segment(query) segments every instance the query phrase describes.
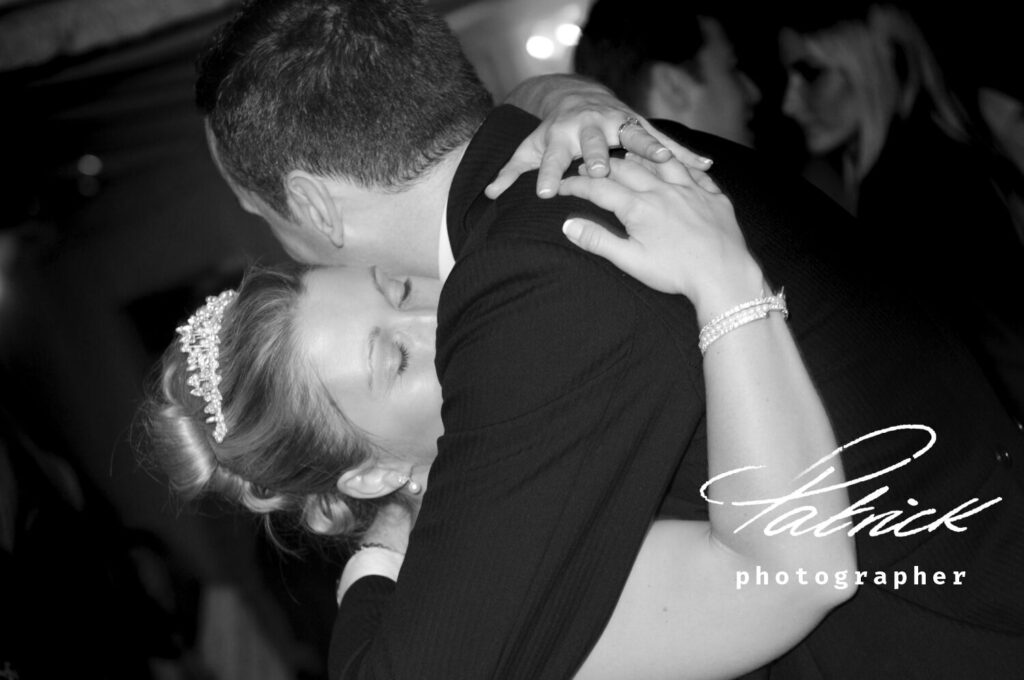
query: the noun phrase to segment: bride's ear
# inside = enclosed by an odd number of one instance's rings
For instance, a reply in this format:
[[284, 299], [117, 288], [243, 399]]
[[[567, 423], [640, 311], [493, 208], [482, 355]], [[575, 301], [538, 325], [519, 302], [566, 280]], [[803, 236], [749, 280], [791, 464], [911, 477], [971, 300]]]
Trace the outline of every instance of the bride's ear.
[[379, 466], [373, 463], [368, 463], [341, 474], [337, 482], [337, 489], [343, 494], [351, 498], [366, 499], [377, 498], [391, 494], [406, 485], [409, 481], [409, 477], [394, 469]]

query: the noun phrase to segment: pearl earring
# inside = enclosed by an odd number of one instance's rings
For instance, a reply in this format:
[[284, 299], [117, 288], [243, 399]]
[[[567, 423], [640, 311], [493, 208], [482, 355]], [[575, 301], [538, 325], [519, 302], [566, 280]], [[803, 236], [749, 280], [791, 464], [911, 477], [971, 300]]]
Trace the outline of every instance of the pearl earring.
[[422, 490], [422, 486], [418, 483], [407, 476], [403, 476], [398, 479], [399, 485], [398, 489], [405, 488], [411, 493], [415, 495], [420, 493]]

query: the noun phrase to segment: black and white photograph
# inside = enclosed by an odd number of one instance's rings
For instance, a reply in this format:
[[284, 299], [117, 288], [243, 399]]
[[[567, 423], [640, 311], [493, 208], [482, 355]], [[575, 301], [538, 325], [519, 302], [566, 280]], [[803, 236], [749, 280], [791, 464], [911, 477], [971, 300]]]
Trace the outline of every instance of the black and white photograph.
[[915, 0], [751, 3], [716, 0], [0, 0], [0, 149], [0, 680], [1011, 680], [1024, 674], [1024, 46], [1014, 9], [987, 0], [960, 8]]

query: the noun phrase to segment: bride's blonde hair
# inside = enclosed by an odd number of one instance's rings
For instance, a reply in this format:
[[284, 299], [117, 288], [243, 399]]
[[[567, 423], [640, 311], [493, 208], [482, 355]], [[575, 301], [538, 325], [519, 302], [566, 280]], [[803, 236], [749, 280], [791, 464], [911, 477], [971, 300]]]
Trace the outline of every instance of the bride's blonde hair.
[[218, 443], [213, 436], [213, 426], [205, 422], [204, 400], [190, 393], [185, 355], [175, 341], [162, 357], [159, 377], [151, 389], [145, 410], [147, 438], [144, 455], [164, 472], [172, 489], [188, 500], [209, 492], [224, 496], [259, 514], [290, 513], [306, 528], [318, 534], [356, 537], [370, 525], [382, 505], [397, 500], [393, 496], [368, 500], [350, 498], [338, 492], [337, 481], [344, 472], [376, 456], [375, 446], [368, 436], [349, 422], [323, 386], [295, 342], [294, 315], [308, 268], [290, 265], [276, 268], [253, 268], [246, 274], [235, 297], [223, 312], [218, 356], [223, 415], [228, 434]]

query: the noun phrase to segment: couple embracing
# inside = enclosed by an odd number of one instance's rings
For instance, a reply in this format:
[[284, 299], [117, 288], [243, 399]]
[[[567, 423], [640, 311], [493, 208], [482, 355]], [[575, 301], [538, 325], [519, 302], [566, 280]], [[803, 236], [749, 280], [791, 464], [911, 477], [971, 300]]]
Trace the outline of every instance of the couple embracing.
[[[245, 208], [264, 217], [299, 267], [251, 272], [238, 289], [211, 299], [181, 329], [181, 344], [169, 348], [152, 414], [155, 451], [181, 492], [223, 492], [259, 512], [292, 510], [319, 532], [359, 537], [345, 574], [332, 647], [332, 678], [733, 677], [753, 670], [777, 678], [1011, 677], [1024, 663], [1024, 502], [1021, 477], [1024, 437], [944, 325], [904, 305], [898, 292], [872, 288], [869, 261], [851, 257], [849, 218], [819, 194], [747, 149], [670, 123], [648, 127], [599, 89], [579, 81], [546, 80], [515, 93], [517, 106], [492, 104], [444, 23], [415, 0], [249, 1], [201, 57], [197, 94], [215, 161]], [[898, 588], [869, 578], [854, 588], [776, 578], [756, 588], [738, 588], [740, 573], [910, 572], [964, 571], [961, 582]], [[974, 499], [996, 500], [981, 511], [931, 531], [883, 531], [896, 517], [943, 515]], [[766, 515], [748, 501], [784, 498], [814, 478], [830, 492], [804, 495]], [[799, 531], [801, 516], [840, 517], [828, 531]], [[560, 180], [573, 155], [582, 155], [582, 170]], [[607, 147], [621, 143], [636, 154], [609, 159]]]

